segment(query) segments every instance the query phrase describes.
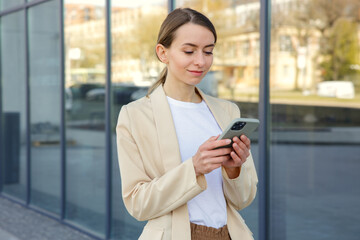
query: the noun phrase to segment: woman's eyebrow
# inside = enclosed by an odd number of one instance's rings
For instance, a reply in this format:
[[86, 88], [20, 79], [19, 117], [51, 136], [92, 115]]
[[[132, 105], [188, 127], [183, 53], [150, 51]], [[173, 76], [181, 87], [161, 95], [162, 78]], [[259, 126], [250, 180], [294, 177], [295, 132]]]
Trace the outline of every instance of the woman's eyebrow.
[[[199, 47], [195, 44], [191, 43], [186, 43], [182, 44], [183, 46], [186, 45], [193, 47]], [[216, 45], [214, 44], [208, 44], [210, 45], [206, 45], [205, 48], [209, 47], [213, 47]]]

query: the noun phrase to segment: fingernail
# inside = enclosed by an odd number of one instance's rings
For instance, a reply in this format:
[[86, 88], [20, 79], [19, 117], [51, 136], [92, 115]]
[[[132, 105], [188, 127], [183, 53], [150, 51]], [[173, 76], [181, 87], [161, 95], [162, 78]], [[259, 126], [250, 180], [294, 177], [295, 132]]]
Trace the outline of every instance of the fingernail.
[[230, 139], [226, 139], [226, 143], [229, 144], [231, 143], [231, 140]]

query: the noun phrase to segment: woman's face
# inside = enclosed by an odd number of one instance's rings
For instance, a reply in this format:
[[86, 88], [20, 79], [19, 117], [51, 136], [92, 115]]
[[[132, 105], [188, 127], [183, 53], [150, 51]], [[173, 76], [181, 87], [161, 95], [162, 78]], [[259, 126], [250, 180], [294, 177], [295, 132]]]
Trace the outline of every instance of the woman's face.
[[175, 37], [170, 47], [165, 50], [168, 70], [166, 81], [176, 81], [183, 84], [194, 86], [200, 82], [209, 70], [213, 61], [213, 50], [215, 45], [214, 43], [215, 39], [213, 33], [207, 28], [197, 24], [187, 23], [176, 30]]

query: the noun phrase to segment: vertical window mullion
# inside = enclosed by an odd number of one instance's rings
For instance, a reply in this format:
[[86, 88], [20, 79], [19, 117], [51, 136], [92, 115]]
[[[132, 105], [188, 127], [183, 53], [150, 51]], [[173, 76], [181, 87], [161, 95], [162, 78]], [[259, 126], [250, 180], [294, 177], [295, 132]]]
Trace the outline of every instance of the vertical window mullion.
[[64, 42], [64, 0], [57, 0], [61, 2], [60, 3], [60, 9], [59, 7], [60, 15], [59, 13], [60, 19], [59, 23], [60, 33], [60, 71], [61, 77], [60, 75], [61, 89], [61, 114], [60, 127], [61, 161], [61, 167], [60, 172], [61, 170], [60, 178], [61, 184], [60, 189], [61, 193], [60, 194], [60, 219], [63, 220], [65, 219], [66, 205], [66, 146], [65, 123], [65, 62], [64, 49], [65, 51]]
[[105, 143], [106, 165], [105, 169], [106, 183], [105, 216], [106, 217], [105, 228], [105, 235], [106, 239], [110, 239], [111, 231], [111, 221], [112, 217], [111, 213], [112, 199], [112, 173], [111, 169], [112, 163], [112, 140], [111, 117], [111, 88], [112, 90], [111, 83], [111, 43], [111, 0], [106, 0], [106, 10], [105, 8], [106, 25], [105, 30], [106, 28], [106, 75], [105, 92], [106, 90], [105, 99], [105, 123], [106, 139], [105, 137], [106, 145]]
[[259, 118], [261, 123], [259, 129], [259, 185], [258, 189], [259, 201], [259, 240], [266, 240], [270, 238], [269, 229], [269, 211], [270, 213], [269, 204], [270, 195], [269, 197], [269, 170], [270, 166], [269, 164], [270, 142], [269, 143], [270, 135], [270, 122], [269, 87], [270, 46], [271, 6], [271, 0], [260, 0], [260, 72], [259, 105]]
[[175, 0], [168, 0], [168, 12], [170, 12], [174, 10], [175, 6]]
[[27, 141], [26, 152], [26, 180], [27, 178], [26, 185], [26, 205], [30, 205], [31, 193], [31, 137], [30, 110], [30, 105], [31, 107], [30, 98], [30, 75], [29, 52], [29, 35], [28, 16], [28, 12], [29, 8], [27, 6], [25, 9], [25, 20], [24, 24], [25, 34], [25, 70], [26, 92], [26, 137]]
[[[4, 161], [3, 156], [4, 151], [3, 146], [3, 120], [2, 122], [3, 117], [2, 102], [3, 97], [2, 92], [2, 81], [3, 81], [1, 76], [2, 68], [1, 70], [2, 64], [2, 58], [1, 54], [0, 55], [0, 154], [0, 195], [3, 189], [3, 182], [4, 174], [3, 165]], [[0, 53], [1, 53], [1, 35], [1, 30], [0, 33]], [[2, 26], [1, 23], [1, 16], [0, 19], [0, 26]]]

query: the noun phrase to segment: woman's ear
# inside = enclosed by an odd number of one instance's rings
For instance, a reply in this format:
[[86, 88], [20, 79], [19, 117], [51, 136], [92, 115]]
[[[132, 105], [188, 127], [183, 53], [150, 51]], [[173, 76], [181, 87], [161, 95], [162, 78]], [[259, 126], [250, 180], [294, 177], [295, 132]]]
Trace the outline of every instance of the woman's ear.
[[166, 64], [168, 63], [167, 53], [167, 49], [161, 44], [157, 44], [156, 47], [156, 52], [158, 59], [162, 62]]

